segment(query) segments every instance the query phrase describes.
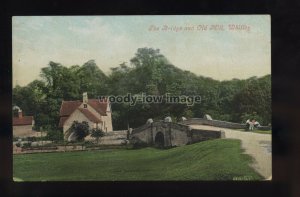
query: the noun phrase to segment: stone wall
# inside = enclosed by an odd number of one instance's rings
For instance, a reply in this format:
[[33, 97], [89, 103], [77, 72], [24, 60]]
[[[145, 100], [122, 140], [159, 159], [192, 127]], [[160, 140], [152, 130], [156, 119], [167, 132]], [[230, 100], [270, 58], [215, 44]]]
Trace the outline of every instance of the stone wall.
[[171, 145], [174, 146], [180, 146], [185, 145], [191, 142], [191, 130], [189, 126], [180, 124], [172, 123], [170, 123], [171, 131]]
[[[106, 136], [101, 137], [99, 141], [99, 144], [104, 145], [121, 145], [127, 143], [127, 130], [119, 130], [121, 131], [116, 131], [110, 132], [106, 134], [104, 135]], [[96, 140], [92, 138], [93, 142], [94, 141]]]
[[225, 134], [224, 131], [220, 131], [204, 130], [192, 129], [192, 138], [191, 136], [192, 140], [192, 143], [199, 142], [199, 141], [203, 141], [211, 139], [221, 138], [225, 138]]
[[246, 124], [242, 124], [230, 122], [217, 120], [209, 120], [201, 118], [192, 118], [181, 122], [181, 124], [190, 125], [208, 125], [218, 127], [234, 129], [244, 129], [246, 126]]
[[23, 125], [19, 126], [13, 126], [13, 136], [16, 137], [35, 137], [33, 136], [37, 137], [41, 136], [40, 132], [33, 131], [32, 129], [32, 125]]
[[157, 121], [159, 122], [154, 122], [150, 124], [146, 124], [140, 127], [133, 130], [130, 136], [133, 143], [145, 143], [150, 145], [154, 145], [156, 136], [159, 132], [163, 134], [164, 138], [164, 146], [168, 147], [173, 146], [180, 146], [209, 139], [220, 138], [223, 136], [221, 131], [210, 131], [195, 129], [191, 130], [191, 129], [188, 125], [169, 122]]
[[138, 128], [133, 130], [130, 136], [131, 139], [137, 139], [143, 142], [148, 144], [152, 144], [153, 143], [152, 132], [152, 124], [146, 124]]
[[268, 131], [266, 130], [271, 130], [272, 129], [271, 126], [262, 126], [258, 127], [259, 130]]

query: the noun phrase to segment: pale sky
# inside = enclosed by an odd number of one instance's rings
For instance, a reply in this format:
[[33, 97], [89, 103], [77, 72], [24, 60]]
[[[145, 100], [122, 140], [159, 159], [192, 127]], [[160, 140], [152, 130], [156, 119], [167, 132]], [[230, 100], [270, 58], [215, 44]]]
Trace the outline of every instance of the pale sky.
[[[94, 59], [99, 68], [108, 75], [111, 67], [115, 67], [124, 62], [130, 62], [138, 48], [146, 47], [159, 48], [162, 54], [174, 65], [184, 70], [190, 71], [196, 74], [220, 80], [229, 80], [233, 78], [244, 79], [253, 76], [262, 76], [271, 73], [270, 19], [269, 15], [261, 15], [193, 16], [185, 16], [15, 16], [12, 20], [13, 31], [12, 35], [13, 57], [13, 85], [26, 85], [35, 79], [40, 79], [39, 75], [42, 67], [46, 67], [51, 60], [66, 66], [81, 65], [89, 60]], [[229, 24], [250, 26], [250, 31], [240, 30], [229, 30]], [[178, 32], [170, 30], [166, 31], [161, 30], [164, 25], [180, 27], [184, 29]], [[224, 31], [209, 30], [210, 25], [223, 25]], [[198, 25], [208, 25], [208, 30], [204, 31], [197, 30]], [[159, 31], [148, 31], [151, 25], [159, 27]], [[188, 31], [184, 30], [185, 27], [195, 27]]]

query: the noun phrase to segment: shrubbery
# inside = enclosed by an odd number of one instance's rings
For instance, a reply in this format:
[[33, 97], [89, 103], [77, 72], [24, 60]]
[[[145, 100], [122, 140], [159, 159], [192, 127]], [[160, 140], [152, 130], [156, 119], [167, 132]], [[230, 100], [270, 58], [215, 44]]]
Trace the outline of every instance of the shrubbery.
[[24, 143], [22, 147], [24, 148], [28, 148], [31, 147], [31, 142], [26, 142], [28, 143]]
[[64, 137], [62, 132], [60, 131], [55, 131], [51, 130], [49, 131], [48, 131], [46, 136], [45, 139], [45, 140], [49, 140], [55, 142], [63, 141], [63, 137]]
[[89, 126], [87, 122], [85, 121], [81, 122], [81, 123], [77, 121], [74, 121], [69, 130], [70, 133], [74, 133], [76, 135], [77, 141], [83, 141], [85, 137], [89, 134]]
[[134, 138], [130, 139], [130, 144], [132, 144], [132, 148], [135, 149], [144, 148], [150, 146], [148, 144], [144, 142], [137, 138], [133, 137]]
[[13, 141], [18, 141], [19, 139], [19, 137], [17, 137], [13, 136]]
[[104, 132], [100, 129], [96, 128], [94, 129], [92, 129], [91, 133], [91, 137], [95, 138], [98, 145], [98, 143], [100, 138], [104, 136]]

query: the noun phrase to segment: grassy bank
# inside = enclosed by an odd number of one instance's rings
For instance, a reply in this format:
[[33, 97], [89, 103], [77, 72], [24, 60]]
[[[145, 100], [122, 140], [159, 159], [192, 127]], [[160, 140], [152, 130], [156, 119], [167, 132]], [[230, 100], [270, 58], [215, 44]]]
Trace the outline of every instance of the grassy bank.
[[112, 150], [90, 151], [55, 153], [44, 153], [17, 155], [13, 155], [13, 176], [18, 177], [26, 181], [57, 180], [153, 180], [232, 180], [238, 177], [249, 177], [253, 180], [259, 180], [263, 178], [248, 166], [252, 159], [247, 155], [242, 154], [240, 147], [240, 141], [236, 140], [222, 139], [217, 139], [180, 147], [164, 150], [152, 148], [147, 148], [135, 150]]

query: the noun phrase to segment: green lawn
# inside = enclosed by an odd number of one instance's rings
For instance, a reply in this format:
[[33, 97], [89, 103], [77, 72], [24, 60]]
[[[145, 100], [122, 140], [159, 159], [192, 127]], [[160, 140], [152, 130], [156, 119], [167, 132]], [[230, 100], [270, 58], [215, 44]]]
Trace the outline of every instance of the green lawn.
[[260, 180], [263, 178], [255, 172], [249, 165], [252, 160], [250, 156], [243, 154], [240, 148], [240, 141], [228, 139], [217, 139], [165, 150], [150, 148], [146, 148], [135, 150], [113, 150], [91, 151], [56, 153], [43, 153], [16, 155], [13, 156], [14, 177], [17, 177], [25, 181], [44, 181], [95, 180], [191, 180], [232, 180], [238, 177], [250, 177], [251, 180]]

